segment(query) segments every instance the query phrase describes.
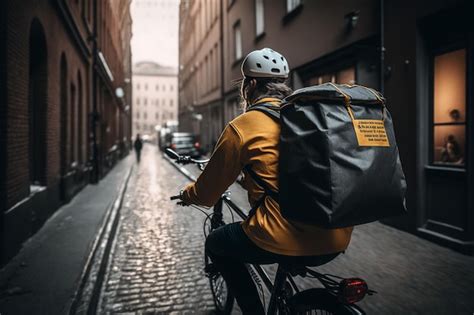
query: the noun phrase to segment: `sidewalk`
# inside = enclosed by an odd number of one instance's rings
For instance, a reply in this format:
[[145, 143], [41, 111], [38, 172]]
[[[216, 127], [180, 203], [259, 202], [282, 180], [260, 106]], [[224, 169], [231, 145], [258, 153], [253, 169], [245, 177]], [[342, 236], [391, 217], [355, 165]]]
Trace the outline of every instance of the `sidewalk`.
[[0, 272], [0, 314], [67, 314], [81, 279], [82, 274], [89, 257], [98, 233], [104, 224], [109, 210], [118, 196], [120, 188], [135, 161], [133, 154], [129, 154], [112, 169], [109, 174], [96, 185], [88, 185], [69, 203], [60, 208], [31, 239], [26, 242], [18, 255], [11, 260]]

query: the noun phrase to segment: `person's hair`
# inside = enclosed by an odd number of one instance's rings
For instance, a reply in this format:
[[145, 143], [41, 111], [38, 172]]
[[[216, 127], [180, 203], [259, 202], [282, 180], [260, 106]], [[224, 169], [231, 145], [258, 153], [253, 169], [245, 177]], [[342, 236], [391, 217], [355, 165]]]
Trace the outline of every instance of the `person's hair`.
[[[270, 79], [264, 78], [257, 78], [245, 77], [242, 82], [240, 94], [241, 100], [242, 109], [245, 110], [251, 104], [257, 100], [264, 97], [272, 97], [282, 99], [286, 97], [292, 93], [292, 89], [287, 85], [285, 79], [280, 79], [274, 78]], [[254, 88], [250, 87], [250, 83], [253, 78], [257, 82]]]

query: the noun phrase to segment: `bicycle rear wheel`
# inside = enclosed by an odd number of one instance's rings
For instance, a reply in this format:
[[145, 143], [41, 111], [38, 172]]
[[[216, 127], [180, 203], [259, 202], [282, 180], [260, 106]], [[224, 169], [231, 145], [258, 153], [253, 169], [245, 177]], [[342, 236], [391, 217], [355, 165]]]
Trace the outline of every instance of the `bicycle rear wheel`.
[[361, 309], [354, 305], [347, 305], [340, 302], [338, 300], [335, 296], [329, 293], [326, 289], [320, 288], [314, 288], [297, 293], [289, 300], [289, 306], [292, 314], [320, 314], [351, 315], [360, 315], [366, 313]]
[[[230, 314], [233, 308], [234, 302], [234, 296], [230, 292], [228, 288], [227, 284], [221, 274], [216, 270], [208, 270], [207, 271], [212, 294], [217, 314]], [[209, 256], [205, 253], [205, 265], [207, 270], [210, 266], [212, 267], [209, 269], [213, 269]]]

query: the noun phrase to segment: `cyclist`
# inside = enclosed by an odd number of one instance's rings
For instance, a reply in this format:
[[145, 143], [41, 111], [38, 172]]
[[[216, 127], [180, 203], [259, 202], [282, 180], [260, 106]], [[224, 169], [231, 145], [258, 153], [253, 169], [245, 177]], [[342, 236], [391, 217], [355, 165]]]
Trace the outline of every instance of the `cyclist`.
[[226, 225], [213, 231], [206, 240], [206, 250], [216, 268], [221, 273], [244, 313], [259, 314], [264, 312], [263, 306], [259, 298], [257, 289], [244, 263], [266, 264], [277, 263], [295, 263], [316, 266], [330, 261], [347, 248], [351, 238], [352, 228], [326, 229], [304, 223], [287, 221], [280, 213], [278, 202], [264, 192], [244, 167], [248, 166], [273, 190], [278, 191], [278, 147], [280, 128], [278, 121], [263, 112], [249, 109], [256, 104], [275, 107], [280, 105], [283, 99], [293, 91], [285, 84], [289, 73], [288, 63], [282, 55], [268, 48], [250, 52], [242, 62], [241, 69], [243, 76], [240, 93], [246, 111], [228, 124], [219, 138], [209, 162], [195, 183], [188, 185], [181, 193], [181, 198], [185, 203], [207, 206], [213, 206], [224, 192], [236, 179], [240, 173], [244, 172], [243, 186], [248, 192], [249, 201], [252, 206], [259, 205], [254, 213], [245, 221]]

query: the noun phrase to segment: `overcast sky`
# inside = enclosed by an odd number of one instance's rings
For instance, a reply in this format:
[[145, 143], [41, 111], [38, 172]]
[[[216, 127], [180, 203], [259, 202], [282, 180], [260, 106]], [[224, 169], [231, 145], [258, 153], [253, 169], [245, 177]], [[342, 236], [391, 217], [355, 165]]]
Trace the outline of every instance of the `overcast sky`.
[[179, 9], [179, 0], [132, 0], [131, 11], [133, 22], [132, 31], [133, 29], [132, 43], [132, 57], [133, 63], [141, 61], [153, 61], [166, 66], [178, 67], [178, 31]]

